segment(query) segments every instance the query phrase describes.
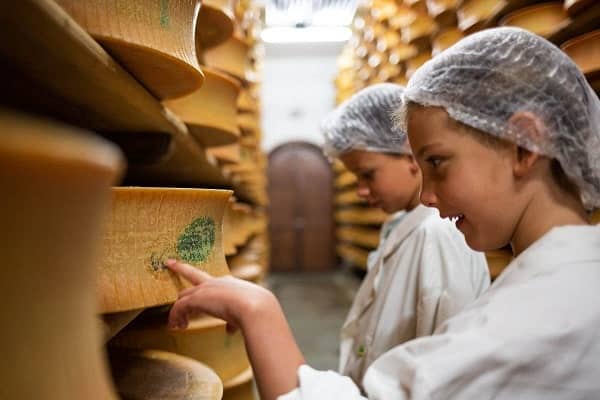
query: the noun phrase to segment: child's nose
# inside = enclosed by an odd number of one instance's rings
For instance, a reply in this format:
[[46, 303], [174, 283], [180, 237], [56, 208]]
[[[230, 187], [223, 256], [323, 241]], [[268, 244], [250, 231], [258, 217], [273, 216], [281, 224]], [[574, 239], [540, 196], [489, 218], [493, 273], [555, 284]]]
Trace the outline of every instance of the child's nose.
[[357, 195], [362, 198], [366, 198], [370, 195], [370, 191], [367, 185], [361, 184], [359, 183], [358, 187], [357, 188]]
[[434, 192], [428, 187], [424, 185], [420, 194], [420, 200], [423, 205], [430, 207], [436, 207], [438, 202], [437, 197], [436, 197]]

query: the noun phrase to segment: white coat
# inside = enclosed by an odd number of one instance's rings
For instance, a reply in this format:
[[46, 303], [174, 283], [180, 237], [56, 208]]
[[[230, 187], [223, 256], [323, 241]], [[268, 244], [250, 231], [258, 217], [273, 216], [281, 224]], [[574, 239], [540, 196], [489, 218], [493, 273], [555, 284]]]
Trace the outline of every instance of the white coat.
[[[493, 399], [498, 400], [577, 400], [600, 399], [600, 226], [567, 226], [553, 229], [514, 259], [504, 272], [480, 298], [442, 325], [433, 336], [419, 338], [391, 350], [375, 361], [366, 373], [363, 383], [369, 400]], [[350, 379], [330, 371], [324, 372], [301, 366], [299, 370], [299, 387], [286, 395], [280, 396], [280, 400], [352, 400], [365, 399]]]
[[438, 326], [477, 298], [490, 284], [489, 270], [483, 253], [475, 252], [468, 247], [463, 236], [449, 220], [441, 219], [436, 209], [420, 205], [409, 212], [397, 212], [383, 225], [380, 244], [377, 250], [370, 255], [368, 270], [341, 331], [340, 372], [360, 384], [367, 368], [380, 356], [397, 345], [421, 336], [431, 335]]

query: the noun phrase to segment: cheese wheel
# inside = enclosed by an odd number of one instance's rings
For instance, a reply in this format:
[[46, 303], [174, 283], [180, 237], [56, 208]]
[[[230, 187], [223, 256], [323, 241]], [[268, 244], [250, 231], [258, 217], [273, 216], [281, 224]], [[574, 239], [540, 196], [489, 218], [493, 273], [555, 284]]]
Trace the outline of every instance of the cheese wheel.
[[148, 1], [144, 0], [57, 0], [57, 2], [117, 60], [159, 99], [176, 98], [193, 92], [202, 85], [203, 77], [197, 58], [194, 42], [196, 22], [201, 0]]
[[418, 54], [418, 50], [417, 46], [409, 44], [401, 43], [391, 49], [389, 53], [388, 59], [389, 63], [394, 64], [399, 64], [417, 55]]
[[500, 250], [486, 251], [485, 254], [489, 269], [491, 278], [494, 279], [500, 275], [500, 274], [513, 259], [512, 251], [502, 249]]
[[463, 38], [464, 36], [463, 32], [457, 28], [451, 28], [437, 34], [432, 41], [432, 57], [440, 53], [444, 50], [448, 48]]
[[249, 67], [249, 60], [248, 55], [249, 49], [247, 44], [239, 38], [234, 36], [217, 46], [204, 51], [202, 57], [204, 64], [210, 67], [216, 68], [226, 72], [241, 80], [246, 80]]
[[233, 5], [231, 0], [204, 0], [200, 9], [196, 31], [196, 41], [198, 46], [204, 49], [216, 46], [222, 43], [228, 39], [233, 35], [234, 27]]
[[439, 26], [448, 27], [456, 26], [457, 20], [456, 11], [462, 0], [427, 0], [426, 2], [428, 14], [433, 17]]
[[432, 55], [431, 52], [422, 52], [415, 57], [410, 59], [406, 63], [406, 72], [405, 76], [409, 79], [416, 71], [419, 68], [426, 62], [431, 59]]
[[223, 146], [215, 146], [211, 147], [206, 150], [209, 155], [216, 158], [219, 162], [227, 164], [231, 163], [235, 164], [240, 162], [241, 158], [240, 151], [240, 145], [237, 143]]
[[191, 264], [214, 275], [223, 275], [228, 273], [222, 246], [222, 223], [224, 210], [231, 192], [224, 190], [193, 189], [139, 188], [113, 188], [113, 199], [111, 211], [107, 218], [103, 244], [103, 257], [98, 276], [98, 290], [102, 312], [117, 312], [165, 304], [176, 300], [179, 291], [189, 284], [168, 270], [163, 264], [169, 258], [175, 258]]
[[332, 163], [332, 168], [335, 174], [338, 175], [348, 170], [346, 168], [342, 161], [338, 159], [334, 159], [334, 160]]
[[337, 192], [335, 196], [334, 203], [339, 206], [349, 205], [362, 204], [367, 204], [366, 200], [358, 196], [356, 189], [352, 188], [338, 193]]
[[546, 38], [557, 32], [569, 24], [570, 20], [567, 13], [563, 7], [563, 3], [559, 1], [539, 4], [523, 8], [508, 14], [499, 21], [499, 25], [504, 26], [516, 26], [530, 31], [536, 34]]
[[238, 125], [243, 133], [248, 134], [260, 134], [260, 117], [257, 113], [247, 112], [237, 113], [237, 121]]
[[600, 61], [600, 30], [596, 30], [566, 41], [561, 47], [565, 53], [571, 57], [585, 75], [596, 90], [600, 90]]
[[429, 38], [438, 28], [435, 20], [426, 14], [419, 14], [412, 23], [401, 29], [403, 43], [410, 44], [415, 44], [417, 47], [422, 48], [426, 47], [429, 43]]
[[472, 33], [478, 30], [480, 30], [487, 21], [499, 13], [507, 4], [507, 0], [465, 0], [457, 12], [458, 22], [458, 26], [464, 33]]
[[108, 375], [102, 350], [102, 339], [97, 318], [97, 299], [94, 293], [94, 284], [102, 233], [102, 222], [109, 205], [111, 185], [115, 184], [123, 166], [119, 150], [107, 142], [72, 128], [11, 113], [0, 109], [0, 125], [2, 132], [0, 143], [0, 185], [4, 194], [0, 197], [0, 237], [4, 267], [0, 269], [0, 317], [4, 320], [0, 343], [2, 385], [0, 391], [2, 399], [89, 400], [116, 400]]
[[335, 218], [336, 222], [349, 224], [372, 225], [382, 224], [386, 220], [388, 216], [385, 212], [378, 208], [352, 207], [338, 210], [335, 213]]
[[253, 232], [251, 209], [247, 204], [239, 203], [230, 201], [225, 211], [223, 222], [225, 253], [227, 255], [235, 254], [237, 247], [245, 243]]
[[221, 400], [223, 393], [223, 385], [216, 373], [205, 365], [192, 359], [179, 355], [167, 352], [155, 350], [143, 350], [141, 351], [112, 351], [110, 357], [112, 372], [117, 390], [122, 400]]
[[334, 187], [338, 189], [340, 189], [353, 185], [357, 183], [357, 178], [352, 172], [348, 171], [341, 174], [335, 178], [334, 183]]
[[346, 243], [343, 243], [336, 246], [336, 252], [340, 258], [362, 269], [366, 270], [369, 251]]
[[259, 398], [253, 376], [252, 369], [249, 368], [239, 375], [223, 384], [224, 389], [223, 396], [223, 400], [258, 400]]
[[241, 89], [241, 91], [237, 101], [237, 106], [239, 111], [251, 112], [255, 113], [259, 112], [260, 107], [258, 98], [253, 94], [252, 90], [248, 88]]
[[185, 122], [194, 138], [204, 146], [224, 145], [234, 143], [240, 135], [240, 131], [236, 123], [237, 107], [237, 99], [240, 89], [240, 82], [212, 68], [204, 67], [205, 82], [202, 87], [190, 95], [176, 99], [165, 101], [165, 105], [174, 112]]
[[142, 349], [155, 349], [171, 352], [185, 356], [201, 362], [212, 368], [222, 381], [226, 381], [246, 370], [250, 365], [246, 353], [243, 337], [239, 331], [233, 334], [227, 333], [225, 321], [209, 317], [201, 317], [191, 321], [185, 330], [171, 330], [166, 326], [166, 314], [160, 313], [146, 318], [140, 318], [114, 338], [109, 345], [115, 348]]
[[376, 228], [368, 228], [349, 226], [341, 226], [336, 229], [336, 238], [340, 241], [356, 244], [367, 248], [374, 249], [378, 246], [380, 237], [380, 230]]

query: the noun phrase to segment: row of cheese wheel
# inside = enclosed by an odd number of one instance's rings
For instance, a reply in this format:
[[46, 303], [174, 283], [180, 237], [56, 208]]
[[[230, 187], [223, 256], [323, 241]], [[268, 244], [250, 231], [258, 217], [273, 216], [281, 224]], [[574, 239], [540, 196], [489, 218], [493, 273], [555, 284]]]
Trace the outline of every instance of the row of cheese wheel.
[[379, 82], [395, 82], [405, 85], [410, 76], [424, 63], [465, 36], [483, 28], [498, 25], [518, 26], [553, 40], [576, 62], [596, 89], [600, 87], [598, 75], [600, 68], [600, 32], [594, 20], [600, 18], [600, 5], [589, 1], [570, 2], [552, 1], [540, 3], [536, 1], [490, 1], [423, 0], [411, 1], [373, 0], [370, 6], [359, 12], [354, 22], [355, 34], [341, 54], [339, 61], [339, 72], [336, 82], [338, 103], [367, 85]]

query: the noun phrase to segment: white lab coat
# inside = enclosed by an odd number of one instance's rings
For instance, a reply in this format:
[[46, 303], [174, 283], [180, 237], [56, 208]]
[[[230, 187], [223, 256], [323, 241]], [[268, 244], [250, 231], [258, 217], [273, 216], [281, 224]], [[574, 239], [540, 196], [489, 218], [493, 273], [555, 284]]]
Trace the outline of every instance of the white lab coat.
[[420, 205], [409, 212], [397, 212], [383, 225], [379, 248], [369, 256], [369, 268], [341, 331], [340, 373], [352, 378], [359, 386], [368, 367], [380, 356], [397, 345], [421, 336], [431, 335], [438, 326], [477, 298], [490, 284], [489, 270], [483, 253], [475, 252], [468, 247], [463, 236], [449, 220], [441, 219], [437, 210]]
[[[513, 260], [504, 272], [480, 298], [442, 325], [433, 336], [419, 338], [391, 350], [374, 362], [367, 372], [363, 382], [368, 398], [374, 400], [492, 399], [497, 400], [600, 400], [600, 226], [567, 226], [553, 229]], [[299, 370], [300, 387], [286, 395], [280, 396], [280, 400], [352, 400], [365, 399], [350, 379], [329, 371], [324, 373], [303, 365]]]

